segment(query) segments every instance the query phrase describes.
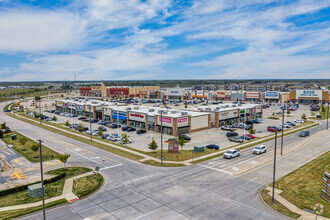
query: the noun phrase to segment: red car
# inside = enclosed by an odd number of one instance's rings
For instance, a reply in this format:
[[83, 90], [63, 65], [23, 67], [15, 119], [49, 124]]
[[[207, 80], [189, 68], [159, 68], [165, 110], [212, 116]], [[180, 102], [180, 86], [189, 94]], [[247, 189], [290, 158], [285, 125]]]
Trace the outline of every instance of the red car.
[[267, 129], [267, 131], [274, 132], [275, 132], [276, 129], [274, 127], [270, 126], [268, 126]]
[[243, 136], [247, 136], [251, 138], [251, 139], [255, 139], [255, 136], [254, 136], [250, 134], [246, 134]]
[[294, 108], [289, 108], [290, 111], [296, 111], [296, 109]]

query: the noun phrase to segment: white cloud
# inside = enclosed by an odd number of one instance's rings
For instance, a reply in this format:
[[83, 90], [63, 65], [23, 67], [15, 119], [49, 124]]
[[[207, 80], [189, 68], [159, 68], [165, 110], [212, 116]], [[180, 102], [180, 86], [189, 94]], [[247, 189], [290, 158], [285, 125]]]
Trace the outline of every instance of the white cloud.
[[44, 10], [46, 11], [26, 10], [8, 10], [0, 12], [0, 51], [5, 52], [29, 52], [66, 51], [80, 47], [84, 44], [85, 30], [85, 22], [77, 16], [64, 11], [52, 11]]

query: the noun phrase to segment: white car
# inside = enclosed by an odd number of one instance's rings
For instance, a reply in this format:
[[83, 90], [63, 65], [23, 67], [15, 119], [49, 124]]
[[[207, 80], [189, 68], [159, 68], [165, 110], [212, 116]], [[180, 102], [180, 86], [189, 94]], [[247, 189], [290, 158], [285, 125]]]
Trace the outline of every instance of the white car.
[[287, 123], [284, 123], [282, 127], [282, 124], [278, 125], [281, 127], [286, 128], [291, 128], [291, 125]]
[[304, 123], [304, 120], [300, 119], [295, 119], [294, 122], [299, 123]]
[[240, 156], [240, 152], [239, 150], [231, 149], [229, 150], [228, 151], [224, 153], [223, 158], [226, 159], [230, 159], [235, 157], [239, 157]]
[[264, 145], [259, 145], [254, 148], [252, 153], [255, 154], [259, 155], [263, 153], [266, 153], [266, 146]]

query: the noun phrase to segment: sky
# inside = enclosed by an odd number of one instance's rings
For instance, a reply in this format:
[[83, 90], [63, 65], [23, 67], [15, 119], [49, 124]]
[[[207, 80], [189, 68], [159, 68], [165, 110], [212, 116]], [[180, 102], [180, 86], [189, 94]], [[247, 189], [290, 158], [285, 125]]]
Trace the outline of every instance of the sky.
[[54, 0], [50, 1], [30, 0], [0, 0], [0, 81], [40, 81], [73, 80], [76, 72], [77, 80], [131, 80], [176, 79], [307, 79], [313, 78], [330, 79], [330, 0], [180, 0]]

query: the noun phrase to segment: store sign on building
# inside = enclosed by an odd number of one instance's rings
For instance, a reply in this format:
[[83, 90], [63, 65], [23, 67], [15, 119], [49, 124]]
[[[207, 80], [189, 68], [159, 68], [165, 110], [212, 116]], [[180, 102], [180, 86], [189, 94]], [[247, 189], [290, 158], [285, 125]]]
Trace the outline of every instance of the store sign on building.
[[170, 89], [166, 89], [166, 95], [169, 96], [182, 96], [183, 94], [183, 89], [182, 89], [168, 88]]
[[138, 121], [145, 122], [145, 115], [137, 113], [130, 113], [129, 116], [129, 120]]
[[172, 126], [172, 118], [164, 117], [160, 117], [159, 115], [158, 120], [159, 122], [156, 124], [160, 125], [161, 123], [162, 122], [164, 126]]
[[266, 92], [265, 95], [266, 100], [268, 97], [268, 99], [272, 99], [279, 98], [279, 93], [277, 92]]
[[246, 110], [241, 110], [240, 113], [241, 114], [249, 113], [249, 109], [244, 109]]
[[178, 118], [178, 127], [188, 126], [188, 118]]
[[246, 98], [259, 98], [259, 92], [246, 92]]
[[320, 98], [322, 97], [322, 90], [297, 90], [296, 93], [297, 97], [295, 98], [303, 97]]
[[83, 110], [84, 108], [84, 106], [77, 105], [77, 109]]

